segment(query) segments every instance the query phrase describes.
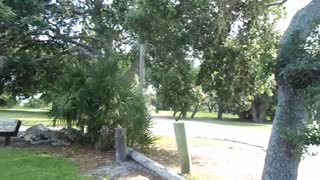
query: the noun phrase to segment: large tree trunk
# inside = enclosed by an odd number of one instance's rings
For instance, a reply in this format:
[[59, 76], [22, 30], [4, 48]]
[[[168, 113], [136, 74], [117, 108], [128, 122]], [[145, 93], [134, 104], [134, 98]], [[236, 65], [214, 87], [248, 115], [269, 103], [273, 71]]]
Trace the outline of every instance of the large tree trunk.
[[241, 120], [252, 121], [252, 116], [250, 112], [250, 110], [248, 110], [246, 111], [240, 112], [238, 113], [240, 121]]
[[211, 113], [212, 112], [214, 107], [214, 103], [213, 103], [209, 100], [206, 104], [207, 107], [209, 112]]
[[198, 110], [198, 108], [199, 104], [197, 103], [190, 118], [194, 118]]
[[272, 133], [268, 147], [262, 179], [267, 180], [294, 180], [297, 178], [298, 166], [299, 166], [301, 149], [293, 144], [287, 139], [281, 138], [282, 132], [287, 131], [298, 133], [304, 126], [304, 122], [306, 118], [306, 112], [304, 107], [303, 96], [295, 91], [290, 85], [281, 83], [278, 87], [278, 102], [277, 109], [273, 125]]
[[263, 96], [265, 95], [256, 95], [253, 101], [251, 106], [251, 110], [252, 118], [253, 122], [258, 123], [263, 123], [265, 121], [267, 106], [267, 102], [265, 98], [267, 98]]
[[272, 132], [266, 156], [262, 179], [265, 180], [297, 180], [298, 170], [300, 161], [301, 149], [288, 140], [281, 136], [284, 131], [289, 131], [297, 135], [302, 132], [300, 131], [305, 125], [306, 117], [306, 113], [303, 100], [303, 94], [301, 94], [289, 84], [285, 78], [280, 74], [281, 70], [289, 64], [299, 60], [300, 59], [289, 59], [290, 55], [288, 50], [295, 52], [292, 46], [298, 46], [293, 43], [297, 38], [300, 40], [305, 41], [319, 21], [320, 19], [320, 0], [313, 0], [304, 8], [297, 12], [280, 42], [278, 53], [278, 63], [280, 68], [278, 72], [278, 102], [276, 114], [274, 119]]
[[222, 120], [223, 118], [223, 112], [224, 110], [222, 106], [219, 106], [218, 109], [218, 113], [217, 118], [218, 120]]
[[211, 114], [213, 110], [213, 106], [208, 106], [208, 110]]
[[187, 111], [185, 110], [181, 110], [180, 117], [185, 118], [187, 117]]
[[173, 115], [175, 117], [177, 112], [178, 111], [174, 110]]

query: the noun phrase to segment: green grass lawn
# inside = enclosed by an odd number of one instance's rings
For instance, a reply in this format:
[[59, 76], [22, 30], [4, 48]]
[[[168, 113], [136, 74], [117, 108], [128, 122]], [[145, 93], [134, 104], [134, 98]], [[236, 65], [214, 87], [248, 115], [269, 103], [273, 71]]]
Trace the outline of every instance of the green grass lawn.
[[[203, 122], [217, 124], [221, 125], [234, 126], [246, 127], [257, 128], [261, 129], [270, 130], [271, 128], [271, 123], [269, 124], [259, 124], [251, 122], [247, 122], [240, 119], [239, 119], [237, 115], [225, 113], [224, 115], [223, 113], [223, 120], [218, 120], [217, 117], [217, 113], [215, 112], [210, 113], [208, 112], [199, 112], [196, 114], [194, 119], [191, 119], [189, 118], [192, 112], [188, 112], [187, 114], [187, 118], [183, 120], [189, 120]], [[172, 117], [173, 113], [172, 111], [164, 111], [154, 112], [155, 111], [151, 112], [151, 115], [156, 116], [168, 117]]]
[[51, 157], [50, 155], [41, 153], [37, 153], [25, 150], [5, 149], [0, 149], [0, 179], [7, 180], [32, 180], [69, 180], [73, 180], [90, 179], [80, 175], [78, 167], [73, 163], [69, 161], [65, 160], [61, 158]]
[[[27, 126], [37, 125], [37, 124], [41, 123], [45, 125], [52, 125], [52, 120], [48, 115], [49, 111], [45, 109], [38, 109], [18, 108], [10, 109], [4, 108], [0, 108], [0, 118], [9, 118], [18, 119], [22, 121], [22, 125]], [[223, 115], [223, 120], [216, 120], [217, 114], [216, 112], [208, 113], [210, 112], [198, 112], [195, 117], [194, 120], [198, 121], [217, 124], [224, 125], [238, 126], [249, 127], [255, 127], [265, 129], [269, 129], [272, 127], [269, 125], [259, 124], [248, 122], [244, 122], [240, 120], [239, 120], [237, 115], [229, 114], [227, 114], [227, 113]], [[154, 112], [151, 112], [151, 115], [156, 116], [161, 116], [165, 117], [172, 116], [173, 112], [171, 111], [159, 111], [158, 113]], [[188, 112], [188, 117], [190, 117], [191, 113], [192, 112]], [[187, 120], [192, 120], [194, 119], [188, 119], [187, 117]]]
[[49, 118], [48, 114], [48, 110], [40, 109], [7, 109], [1, 108], [0, 111], [0, 118], [10, 118], [17, 119], [22, 121], [22, 125], [26, 126], [30, 126], [35, 125], [41, 123], [44, 125], [50, 125], [52, 119]]
[[[217, 117], [217, 113], [215, 112], [197, 112], [195, 116], [195, 119], [216, 119]], [[152, 110], [151, 115], [158, 116], [173, 116], [173, 111], [161, 111], [157, 112], [153, 111]], [[224, 115], [223, 113], [223, 118], [226, 119], [237, 119], [238, 117], [237, 115], [229, 114], [230, 113], [225, 113]], [[187, 114], [187, 118], [189, 118], [191, 116], [192, 112], [188, 112]]]

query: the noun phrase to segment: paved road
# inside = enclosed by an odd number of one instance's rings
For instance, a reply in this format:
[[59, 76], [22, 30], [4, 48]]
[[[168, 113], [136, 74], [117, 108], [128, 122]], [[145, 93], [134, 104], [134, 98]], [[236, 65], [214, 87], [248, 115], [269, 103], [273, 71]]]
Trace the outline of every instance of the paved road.
[[[266, 128], [257, 128], [249, 127], [235, 126], [221, 125], [208, 122], [186, 121], [181, 121], [186, 123], [185, 124], [187, 136], [192, 137], [199, 137], [206, 138], [219, 139], [239, 142], [244, 144], [248, 144], [254, 147], [254, 146], [261, 147], [266, 150], [268, 143], [271, 131]], [[320, 152], [319, 147], [316, 148], [311, 148], [313, 152], [318, 152], [319, 154], [318, 156], [307, 156], [301, 162], [299, 170], [299, 180], [320, 180], [320, 174], [317, 170], [320, 165]], [[155, 135], [168, 136], [174, 136], [174, 131], [173, 127], [174, 119], [160, 118], [153, 118], [154, 124], [152, 130]], [[259, 172], [262, 172], [263, 164], [265, 153], [263, 153], [258, 157], [255, 156], [254, 153], [249, 153], [243, 152], [246, 157], [246, 162], [254, 169]], [[207, 156], [210, 158], [211, 154]], [[231, 156], [231, 154], [227, 156]]]

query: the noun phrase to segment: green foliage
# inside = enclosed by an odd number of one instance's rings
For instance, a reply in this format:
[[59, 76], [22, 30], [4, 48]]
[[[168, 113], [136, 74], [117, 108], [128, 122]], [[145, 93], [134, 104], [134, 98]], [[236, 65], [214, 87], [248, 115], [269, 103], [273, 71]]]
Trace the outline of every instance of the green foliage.
[[309, 126], [299, 130], [297, 132], [287, 129], [281, 131], [281, 138], [286, 141], [287, 141], [289, 146], [293, 146], [291, 147], [292, 155], [293, 155], [299, 158], [303, 155], [305, 154], [316, 155], [311, 152], [312, 153], [309, 153], [308, 148], [311, 146], [320, 146], [320, 128], [314, 125], [313, 126]]
[[[187, 112], [190, 108], [192, 101], [193, 97], [192, 86], [192, 81], [189, 66], [187, 63], [183, 64], [183, 60], [181, 60], [181, 65], [172, 67], [167, 67], [167, 73], [160, 75], [159, 80], [160, 85], [157, 90], [157, 96], [158, 102], [161, 106], [157, 108], [166, 109], [170, 107], [177, 112], [181, 112], [182, 116], [185, 117]], [[159, 69], [154, 71], [159, 72]]]
[[240, 8], [230, 9], [231, 12], [236, 12], [242, 15], [236, 20], [232, 18], [227, 19], [227, 24], [238, 24], [240, 20], [243, 24], [237, 27], [230, 27], [228, 31], [224, 31], [224, 38], [220, 39], [219, 43], [207, 46], [203, 50], [203, 57], [204, 61], [201, 65], [201, 69], [198, 78], [198, 84], [201, 84], [206, 93], [214, 93], [217, 97], [216, 101], [219, 106], [237, 113], [243, 111], [249, 110], [256, 95], [268, 94], [271, 98], [275, 83], [275, 79], [273, 73], [274, 69], [277, 44], [279, 39], [279, 35], [274, 29], [275, 23], [281, 16], [281, 7], [267, 8], [262, 8], [265, 2], [261, 2], [245, 1]]
[[12, 94], [6, 92], [0, 95], [0, 106], [12, 107], [13, 106], [17, 104], [17, 101], [13, 95], [12, 97]]
[[279, 74], [285, 78], [295, 88], [301, 91], [304, 91], [313, 86], [318, 86], [320, 83], [320, 60], [319, 62], [320, 56], [320, 26], [318, 26], [312, 33], [305, 42], [298, 38], [299, 31], [292, 35], [294, 40], [290, 44], [285, 46], [285, 50], [283, 51], [289, 54], [282, 58], [279, 66], [284, 63], [288, 62], [286, 66], [282, 68]]
[[3, 2], [3, 0], [0, 0], [0, 16], [1, 20], [3, 18], [10, 18], [14, 16], [15, 15], [12, 11], [10, 7], [6, 6]]
[[194, 79], [196, 75], [193, 74], [194, 67], [192, 65], [195, 58], [199, 56], [200, 52], [206, 45], [215, 43], [216, 34], [218, 31], [216, 20], [217, 16], [216, 8], [216, 4], [209, 0], [201, 1], [179, 1], [175, 2], [171, 1], [162, 0], [158, 1], [137, 1], [134, 7], [129, 10], [128, 22], [129, 30], [138, 36], [140, 43], [148, 43], [154, 45], [155, 52], [148, 53], [148, 58], [147, 65], [150, 71], [148, 82], [154, 86], [157, 92], [157, 109], [172, 109], [184, 116], [191, 106], [196, 106], [199, 101], [199, 97], [197, 91], [200, 87], [196, 87]]
[[0, 116], [14, 119], [18, 119], [21, 120], [23, 125], [26, 126], [32, 126], [37, 125], [40, 123], [47, 126], [51, 126], [52, 119], [49, 118], [49, 114], [48, 111], [42, 109], [38, 109], [22, 108], [21, 107], [15, 108], [16, 107], [12, 108], [8, 109], [8, 108], [1, 107], [0, 112]]
[[34, 108], [44, 108], [48, 107], [48, 104], [43, 101], [43, 100], [39, 98], [35, 98], [33, 97], [25, 104], [24, 105], [25, 107]]
[[[0, 73], [0, 92], [5, 91], [12, 93], [15, 96], [20, 96], [29, 97], [44, 90], [43, 89], [47, 81], [53, 81], [53, 80], [59, 71], [58, 64], [60, 65], [57, 48], [59, 43], [47, 40], [40, 40], [40, 37], [44, 38], [44, 32], [49, 29], [48, 25], [45, 21], [43, 16], [46, 12], [44, 8], [48, 1], [10, 1], [6, 0], [1, 2], [15, 14], [9, 18], [4, 18], [0, 17], [1, 22], [0, 29], [1, 40], [0, 55], [0, 61], [5, 59], [4, 67], [2, 69]], [[53, 54], [57, 55], [55, 60], [51, 60]], [[1, 61], [0, 64], [4, 64]]]
[[[320, 95], [320, 26], [317, 26], [313, 31], [306, 41], [304, 41], [298, 38], [299, 32], [294, 33], [292, 42], [288, 44], [284, 47], [284, 51], [286, 54], [281, 55], [280, 60], [281, 60], [278, 65], [279, 70], [279, 75], [289, 82], [291, 86], [297, 90], [305, 95], [305, 101], [306, 107], [308, 111], [310, 121], [320, 119], [320, 106], [319, 102], [320, 98], [319, 93]], [[287, 62], [286, 66], [282, 65]]]
[[[107, 60], [103, 61], [90, 62], [76, 61], [71, 63], [66, 67], [65, 72], [59, 79], [55, 85], [49, 95], [53, 103], [52, 114], [55, 118], [55, 122], [61, 121], [65, 121], [70, 124], [74, 124], [80, 127], [86, 127], [92, 143], [98, 141], [98, 132], [104, 124], [114, 133], [114, 128], [119, 127], [127, 128], [128, 141], [129, 145], [138, 146], [146, 146], [152, 143], [154, 139], [149, 130], [151, 124], [151, 120], [149, 116], [143, 99], [136, 95], [135, 89], [125, 74], [125, 70], [119, 68], [119, 63], [116, 61]], [[108, 146], [112, 146], [111, 142]]]

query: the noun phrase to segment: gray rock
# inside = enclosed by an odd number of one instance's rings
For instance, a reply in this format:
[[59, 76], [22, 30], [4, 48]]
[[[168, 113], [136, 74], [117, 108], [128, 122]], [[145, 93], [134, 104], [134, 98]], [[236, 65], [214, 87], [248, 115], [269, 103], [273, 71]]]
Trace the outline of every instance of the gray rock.
[[33, 134], [24, 134], [23, 133], [22, 138], [24, 138], [25, 141], [32, 142], [33, 140], [32, 141], [33, 137]]
[[83, 135], [81, 131], [73, 128], [67, 127], [69, 128], [64, 128], [59, 131], [61, 133], [71, 142], [78, 142], [79, 140]]
[[82, 136], [81, 132], [75, 129], [71, 128], [66, 128], [62, 129], [59, 131], [55, 131], [51, 130], [47, 127], [41, 124], [38, 125], [34, 126], [33, 126], [26, 130], [26, 132], [22, 135], [24, 139], [34, 145], [38, 145], [49, 144], [56, 146], [69, 146], [79, 138]]
[[27, 129], [26, 132], [26, 133], [30, 132], [45, 131], [50, 131], [50, 129], [42, 124], [38, 124], [38, 125], [33, 126]]
[[34, 141], [47, 140], [49, 139], [49, 134], [51, 130], [45, 126], [41, 124], [30, 127], [30, 128], [27, 129], [23, 137], [24, 137], [25, 141], [29, 141], [30, 142]]
[[40, 140], [36, 141], [31, 141], [30, 143], [33, 145], [48, 145], [52, 143], [52, 141], [50, 140]]
[[52, 140], [51, 145], [56, 146], [69, 146], [72, 144], [70, 142], [57, 139], [53, 141]]

